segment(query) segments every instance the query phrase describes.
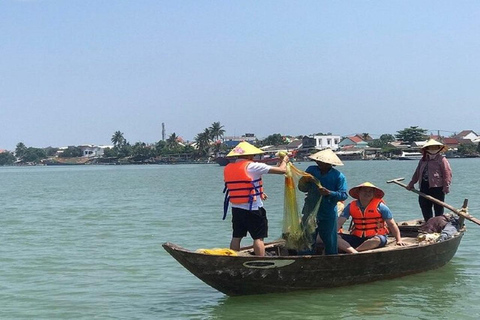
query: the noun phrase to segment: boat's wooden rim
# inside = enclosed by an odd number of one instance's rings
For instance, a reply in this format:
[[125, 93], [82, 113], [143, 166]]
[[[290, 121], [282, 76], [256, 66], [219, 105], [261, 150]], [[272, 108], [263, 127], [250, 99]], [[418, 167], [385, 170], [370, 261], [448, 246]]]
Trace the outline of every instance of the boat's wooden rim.
[[[407, 246], [397, 246], [394, 237], [389, 238], [386, 246], [384, 247], [365, 251], [354, 254], [355, 255], [389, 251], [408, 250], [417, 247], [422, 247], [434, 245], [440, 242], [419, 242], [416, 236], [407, 236], [402, 238], [402, 240]], [[170, 242], [165, 242], [162, 247], [167, 247], [172, 250], [185, 252], [185, 253], [208, 256], [237, 258], [242, 257], [250, 257], [248, 258], [256, 257], [253, 253], [253, 246], [242, 247], [235, 256], [219, 255], [214, 255], [190, 250]], [[321, 257], [322, 255], [268, 255], [256, 258], [269, 259], [292, 257]], [[285, 241], [284, 239], [279, 239], [265, 244], [265, 248], [267, 252], [270, 249], [284, 245]], [[464, 227], [449, 239], [443, 241], [448, 241], [462, 235], [465, 231]], [[346, 255], [346, 253], [340, 253], [337, 255]]]

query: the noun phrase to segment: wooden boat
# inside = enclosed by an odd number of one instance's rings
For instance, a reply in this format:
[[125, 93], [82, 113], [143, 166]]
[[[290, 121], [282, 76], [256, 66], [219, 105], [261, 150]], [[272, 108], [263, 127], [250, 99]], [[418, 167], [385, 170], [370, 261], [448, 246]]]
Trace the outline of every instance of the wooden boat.
[[408, 245], [404, 247], [396, 246], [394, 241], [390, 240], [386, 247], [367, 251], [356, 254], [318, 255], [309, 255], [299, 256], [286, 249], [282, 240], [266, 244], [267, 256], [263, 257], [254, 256], [252, 247], [245, 247], [235, 256], [213, 255], [194, 252], [183, 248], [171, 243], [164, 243], [163, 246], [168, 253], [193, 274], [210, 286], [230, 296], [256, 294], [277, 293], [313, 289], [318, 289], [352, 285], [386, 279], [395, 278], [439, 268], [449, 262], [455, 254], [465, 231], [464, 226], [452, 237], [443, 241], [423, 244], [417, 240], [418, 230], [422, 221], [416, 221], [399, 223], [403, 241]]

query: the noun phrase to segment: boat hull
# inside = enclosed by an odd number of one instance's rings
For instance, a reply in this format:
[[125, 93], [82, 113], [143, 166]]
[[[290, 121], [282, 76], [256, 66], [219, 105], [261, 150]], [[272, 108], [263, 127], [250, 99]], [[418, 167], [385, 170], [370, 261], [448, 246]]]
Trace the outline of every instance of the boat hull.
[[170, 243], [163, 244], [164, 248], [181, 264], [193, 274], [210, 286], [230, 296], [288, 292], [293, 291], [319, 289], [360, 284], [385, 279], [389, 279], [422, 272], [438, 268], [450, 261], [455, 254], [463, 236], [463, 232], [448, 240], [426, 245], [420, 245], [404, 248], [400, 247], [387, 251], [376, 250], [355, 254], [351, 254], [299, 256], [268, 256], [264, 257], [248, 256], [225, 256], [211, 255], [192, 252]]

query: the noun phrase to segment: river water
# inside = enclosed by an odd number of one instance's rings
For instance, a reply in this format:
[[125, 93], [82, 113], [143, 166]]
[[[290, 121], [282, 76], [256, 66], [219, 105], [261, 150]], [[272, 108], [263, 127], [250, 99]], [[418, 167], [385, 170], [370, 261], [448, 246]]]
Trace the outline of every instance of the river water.
[[[237, 297], [228, 297], [208, 286], [193, 276], [164, 251], [160, 244], [169, 241], [190, 249], [220, 247], [228, 247], [231, 233], [230, 215], [222, 222], [223, 188], [222, 167], [212, 164], [200, 165], [90, 166], [0, 167], [0, 213], [1, 217], [0, 276], [0, 319], [290, 319], [479, 319], [480, 313], [480, 250], [476, 242], [480, 235], [480, 227], [466, 220], [468, 229], [456, 254], [450, 263], [440, 269], [402, 278], [343, 288], [292, 293]], [[340, 170], [345, 173], [350, 188], [368, 180], [387, 192], [385, 198], [397, 221], [421, 218], [416, 195], [394, 184], [385, 184], [386, 180], [405, 176], [407, 184], [417, 161], [348, 161]], [[469, 211], [473, 216], [480, 217], [479, 187], [480, 175], [480, 159], [450, 159], [454, 178], [451, 192], [445, 201], [455, 207], [461, 207], [464, 198], [469, 198]], [[283, 212], [283, 177], [279, 175], [266, 175], [264, 181], [269, 198], [265, 204], [269, 219], [269, 241], [281, 236]], [[303, 170], [312, 163], [295, 163]], [[242, 244], [249, 245], [252, 241], [247, 237]]]

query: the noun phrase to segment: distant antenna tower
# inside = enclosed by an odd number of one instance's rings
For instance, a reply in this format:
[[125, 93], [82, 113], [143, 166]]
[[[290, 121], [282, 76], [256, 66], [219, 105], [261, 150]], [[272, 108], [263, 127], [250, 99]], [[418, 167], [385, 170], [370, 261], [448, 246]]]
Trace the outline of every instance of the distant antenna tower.
[[162, 123], [162, 141], [165, 141], [165, 125], [166, 124]]

